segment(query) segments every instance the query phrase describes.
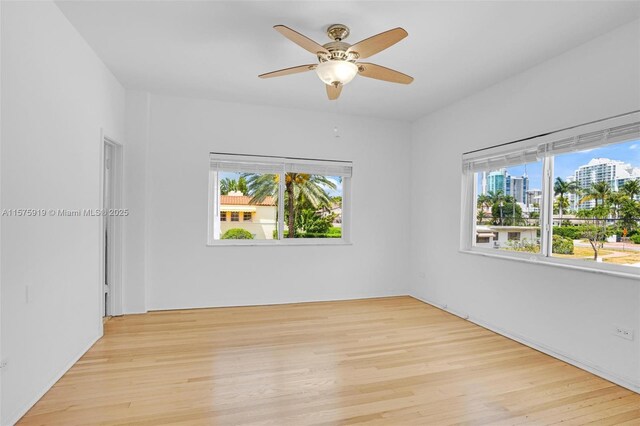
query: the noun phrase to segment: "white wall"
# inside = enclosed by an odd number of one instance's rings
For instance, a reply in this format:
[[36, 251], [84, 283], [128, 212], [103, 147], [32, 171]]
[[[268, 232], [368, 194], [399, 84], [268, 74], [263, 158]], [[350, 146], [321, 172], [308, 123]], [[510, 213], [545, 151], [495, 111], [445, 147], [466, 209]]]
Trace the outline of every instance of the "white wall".
[[150, 94], [143, 92], [127, 91], [126, 98], [126, 139], [128, 143], [124, 154], [124, 202], [123, 206], [129, 210], [129, 215], [123, 222], [124, 246], [123, 269], [123, 313], [146, 313], [147, 300], [146, 281], [147, 269], [146, 233], [147, 225], [146, 217], [147, 191], [147, 159], [150, 100]]
[[413, 130], [411, 177], [413, 197], [411, 279], [414, 295], [439, 305], [447, 305], [449, 309], [495, 329], [570, 359], [640, 391], [640, 337], [631, 342], [612, 336], [613, 323], [635, 329], [640, 334], [640, 286], [636, 280], [476, 256], [459, 253], [461, 170], [461, 156], [464, 152], [640, 109], [640, 22], [636, 21], [414, 123]]
[[[140, 280], [127, 276], [128, 285], [138, 285], [137, 290], [127, 290], [126, 305], [134, 310], [143, 305], [143, 296], [148, 300], [146, 307], [151, 310], [215, 306], [245, 305], [356, 298], [407, 294], [410, 195], [408, 186], [410, 126], [406, 123], [358, 117], [338, 117], [334, 115], [286, 109], [151, 95], [149, 105], [138, 92], [128, 103], [128, 118], [144, 116], [144, 108], [149, 108], [149, 129], [129, 127], [128, 140], [141, 147], [147, 134], [148, 144], [146, 196], [140, 185], [139, 199], [146, 198], [146, 253], [137, 255], [147, 259], [144, 281], [148, 284], [146, 294], [142, 294]], [[354, 160], [352, 246], [272, 247], [207, 247], [208, 155], [209, 151], [348, 160]], [[335, 138], [333, 129], [338, 124], [341, 138]], [[145, 126], [145, 121], [136, 119], [134, 126]]]
[[[100, 128], [117, 140], [122, 141], [124, 130], [124, 90], [52, 2], [2, 2], [2, 100], [2, 135], [1, 191], [3, 208], [83, 209], [99, 207]], [[97, 218], [57, 218], [53, 217], [21, 218], [2, 217], [1, 267], [2, 271], [1, 324], [2, 356], [9, 364], [2, 371], [2, 425], [15, 422], [101, 334], [99, 271], [99, 223]], [[28, 285], [29, 301], [25, 298]]]

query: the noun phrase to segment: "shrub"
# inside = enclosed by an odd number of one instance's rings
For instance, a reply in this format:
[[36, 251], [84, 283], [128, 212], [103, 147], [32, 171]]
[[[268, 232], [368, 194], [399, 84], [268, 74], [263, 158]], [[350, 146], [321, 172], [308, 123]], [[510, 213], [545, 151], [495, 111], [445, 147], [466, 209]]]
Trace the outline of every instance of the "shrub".
[[323, 216], [311, 209], [304, 209], [296, 215], [295, 224], [296, 233], [300, 232], [315, 233], [327, 233], [332, 226], [332, 223], [335, 217], [334, 214]]
[[342, 230], [340, 227], [334, 227], [332, 226], [328, 231], [327, 233], [331, 235], [337, 235], [341, 236]]
[[553, 239], [552, 246], [553, 253], [560, 254], [574, 254], [574, 244], [572, 239], [563, 237], [559, 235], [553, 235]]
[[511, 250], [525, 252], [538, 253], [540, 250], [539, 241], [535, 240], [530, 240], [525, 238], [521, 241], [515, 240], [506, 242], [506, 246]]
[[[301, 232], [296, 232], [295, 238], [341, 238], [341, 228], [332, 228], [326, 233]], [[288, 230], [285, 230], [283, 234], [283, 238], [288, 238]], [[275, 230], [273, 233], [273, 238], [276, 239], [277, 237], [277, 233]]]
[[233, 228], [226, 231], [221, 238], [222, 239], [253, 239], [253, 235], [248, 231], [244, 229], [238, 228]]
[[493, 220], [493, 225], [514, 225], [522, 222], [522, 208], [516, 203], [511, 202], [503, 203], [502, 209], [498, 203], [494, 203], [491, 209]]
[[299, 238], [341, 238], [341, 234], [321, 233], [314, 233], [309, 232], [296, 236]]
[[555, 226], [553, 228], [553, 235], [573, 240], [580, 239], [584, 231], [582, 226], [565, 226], [561, 227]]
[[636, 244], [640, 244], [640, 234], [638, 233], [635, 234], [630, 237], [630, 239], [631, 241]]

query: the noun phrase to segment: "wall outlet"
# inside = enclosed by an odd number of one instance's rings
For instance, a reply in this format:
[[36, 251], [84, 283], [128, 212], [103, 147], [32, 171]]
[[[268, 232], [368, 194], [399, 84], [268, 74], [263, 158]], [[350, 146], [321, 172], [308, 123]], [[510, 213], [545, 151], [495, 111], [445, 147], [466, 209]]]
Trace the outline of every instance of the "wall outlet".
[[0, 360], [0, 369], [5, 369], [7, 366], [7, 362], [6, 360], [2, 360], [1, 362]]
[[426, 277], [426, 272], [422, 271], [420, 272], [419, 273], [419, 277], [423, 279], [427, 278]]
[[632, 330], [617, 326], [614, 326], [614, 334], [617, 336], [627, 340], [633, 340], [633, 330]]

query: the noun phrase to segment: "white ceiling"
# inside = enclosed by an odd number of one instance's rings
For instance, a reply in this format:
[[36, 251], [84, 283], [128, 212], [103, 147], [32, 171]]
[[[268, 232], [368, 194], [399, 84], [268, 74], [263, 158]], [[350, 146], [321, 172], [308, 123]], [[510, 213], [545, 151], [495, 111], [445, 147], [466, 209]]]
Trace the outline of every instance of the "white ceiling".
[[[250, 2], [162, 1], [158, 2], [126, 1], [58, 1], [59, 7], [125, 87], [176, 95], [409, 120], [415, 119], [520, 72], [615, 28], [640, 17], [640, 2], [590, 1], [520, 2], [328, 2]], [[359, 76], [346, 86], [337, 102], [327, 101], [322, 81], [312, 72], [265, 80], [258, 79], [257, 74], [297, 65], [316, 63], [314, 56], [283, 37], [271, 28], [276, 24], [284, 24], [323, 44], [329, 41], [323, 30], [332, 23], [343, 23], [351, 27], [351, 35], [346, 41], [352, 43], [400, 25], [410, 34], [400, 43], [366, 60], [412, 75], [416, 81], [407, 86], [373, 80]]]

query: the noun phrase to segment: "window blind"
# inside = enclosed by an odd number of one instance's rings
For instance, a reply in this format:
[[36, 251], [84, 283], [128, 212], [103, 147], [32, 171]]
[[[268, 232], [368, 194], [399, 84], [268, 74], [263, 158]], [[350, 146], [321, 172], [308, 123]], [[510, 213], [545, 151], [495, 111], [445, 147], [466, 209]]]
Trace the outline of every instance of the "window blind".
[[506, 146], [489, 148], [462, 155], [462, 167], [464, 173], [473, 173], [498, 169], [525, 163], [535, 162], [546, 156], [590, 149], [640, 138], [640, 113], [635, 112], [629, 114], [579, 126], [523, 141], [515, 142]]
[[463, 156], [463, 172], [468, 173], [474, 173], [482, 171], [494, 170], [520, 164], [535, 162], [539, 160], [539, 154], [537, 146], [530, 148], [521, 148], [504, 152], [497, 153], [481, 155], [482, 152], [478, 152], [473, 155]]
[[263, 174], [292, 173], [303, 173], [330, 176], [352, 177], [352, 163], [348, 162], [321, 160], [294, 159], [271, 157], [249, 156], [237, 156], [225, 154], [212, 154], [210, 156], [210, 166], [212, 171], [220, 171]]
[[297, 173], [303, 173], [315, 175], [351, 177], [352, 173], [352, 163], [332, 162], [297, 163], [295, 163], [286, 163], [285, 168], [286, 172]]
[[607, 129], [581, 134], [541, 144], [538, 149], [542, 155], [553, 155], [576, 151], [580, 151], [634, 139], [640, 138], [640, 122], [618, 126]]
[[283, 172], [283, 165], [275, 163], [260, 163], [236, 161], [228, 161], [212, 160], [210, 164], [212, 171], [218, 171], [237, 172], [244, 173], [267, 174], [277, 174]]

